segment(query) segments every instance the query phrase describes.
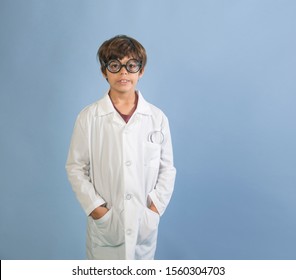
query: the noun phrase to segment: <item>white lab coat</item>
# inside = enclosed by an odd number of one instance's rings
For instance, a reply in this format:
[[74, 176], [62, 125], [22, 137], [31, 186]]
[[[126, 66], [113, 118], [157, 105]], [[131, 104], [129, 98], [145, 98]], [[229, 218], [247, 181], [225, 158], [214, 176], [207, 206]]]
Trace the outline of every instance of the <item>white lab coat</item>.
[[[78, 116], [75, 125], [68, 156], [66, 168], [72, 187], [83, 209], [88, 217], [87, 228], [87, 258], [92, 259], [153, 259], [156, 247], [158, 225], [160, 217], [164, 212], [170, 200], [173, 191], [176, 171], [173, 164], [173, 154], [168, 120], [161, 110], [145, 101], [140, 92], [138, 92], [138, 107], [127, 124], [115, 109], [108, 94], [98, 101], [85, 108]], [[97, 207], [106, 203], [110, 210], [100, 219], [94, 220], [89, 214]], [[148, 208], [152, 200], [161, 215], [159, 215]]]

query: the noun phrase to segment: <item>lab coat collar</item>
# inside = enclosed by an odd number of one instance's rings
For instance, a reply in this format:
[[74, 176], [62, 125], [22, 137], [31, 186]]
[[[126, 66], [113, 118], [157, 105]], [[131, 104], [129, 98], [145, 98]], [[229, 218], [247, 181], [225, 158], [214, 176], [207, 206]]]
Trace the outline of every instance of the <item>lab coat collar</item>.
[[152, 112], [148, 102], [145, 100], [140, 92], [141, 91], [137, 91], [138, 97], [138, 101], [137, 108], [135, 112], [136, 113], [142, 114], [145, 115], [152, 115]]
[[[108, 91], [100, 101], [99, 101], [97, 109], [97, 116], [102, 116], [107, 115], [113, 113], [117, 112], [116, 111], [108, 94]], [[152, 115], [152, 112], [148, 102], [145, 100], [140, 92], [141, 91], [137, 91], [138, 97], [138, 101], [137, 108], [134, 114], [138, 114], [137, 113], [145, 115]]]

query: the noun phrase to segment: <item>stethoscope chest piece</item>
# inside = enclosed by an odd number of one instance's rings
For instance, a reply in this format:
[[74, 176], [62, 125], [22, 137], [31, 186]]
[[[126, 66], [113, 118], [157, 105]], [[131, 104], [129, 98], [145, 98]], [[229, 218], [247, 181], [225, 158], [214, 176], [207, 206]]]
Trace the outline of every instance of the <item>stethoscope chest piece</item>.
[[150, 133], [149, 133], [148, 137], [148, 141], [152, 143], [158, 144], [162, 144], [164, 140], [164, 134], [160, 131], [154, 131]]

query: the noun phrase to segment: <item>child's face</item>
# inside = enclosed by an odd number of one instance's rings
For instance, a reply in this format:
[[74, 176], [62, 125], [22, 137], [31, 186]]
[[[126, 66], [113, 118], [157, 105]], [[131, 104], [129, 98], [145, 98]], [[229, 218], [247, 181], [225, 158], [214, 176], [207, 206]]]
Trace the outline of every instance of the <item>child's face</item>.
[[[136, 88], [137, 83], [139, 78], [143, 76], [144, 73], [144, 69], [139, 70], [138, 72], [134, 73], [129, 72], [125, 67], [121, 67], [121, 68], [118, 73], [113, 73], [106, 69], [106, 74], [103, 73], [104, 77], [107, 78], [110, 85], [110, 91], [113, 93], [121, 94], [126, 93], [134, 93]], [[134, 59], [130, 57], [124, 57], [123, 59], [119, 60], [122, 65], [126, 65], [128, 61], [132, 64], [128, 68], [131, 72], [134, 66], [136, 68], [136, 64], [129, 60]]]

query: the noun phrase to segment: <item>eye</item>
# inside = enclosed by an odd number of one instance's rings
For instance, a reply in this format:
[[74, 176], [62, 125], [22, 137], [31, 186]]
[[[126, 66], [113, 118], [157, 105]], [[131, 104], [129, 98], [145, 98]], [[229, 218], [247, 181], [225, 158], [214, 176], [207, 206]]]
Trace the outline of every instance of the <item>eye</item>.
[[132, 69], [138, 66], [136, 65], [138, 64], [136, 64], [132, 62], [127, 65], [127, 66]]
[[127, 66], [130, 71], [134, 71], [137, 72], [140, 66], [140, 63], [136, 60], [130, 60], [132, 61], [128, 61]]
[[120, 62], [116, 61], [110, 61], [108, 64], [108, 69], [111, 71], [118, 71], [116, 70], [120, 69], [121, 65]]

